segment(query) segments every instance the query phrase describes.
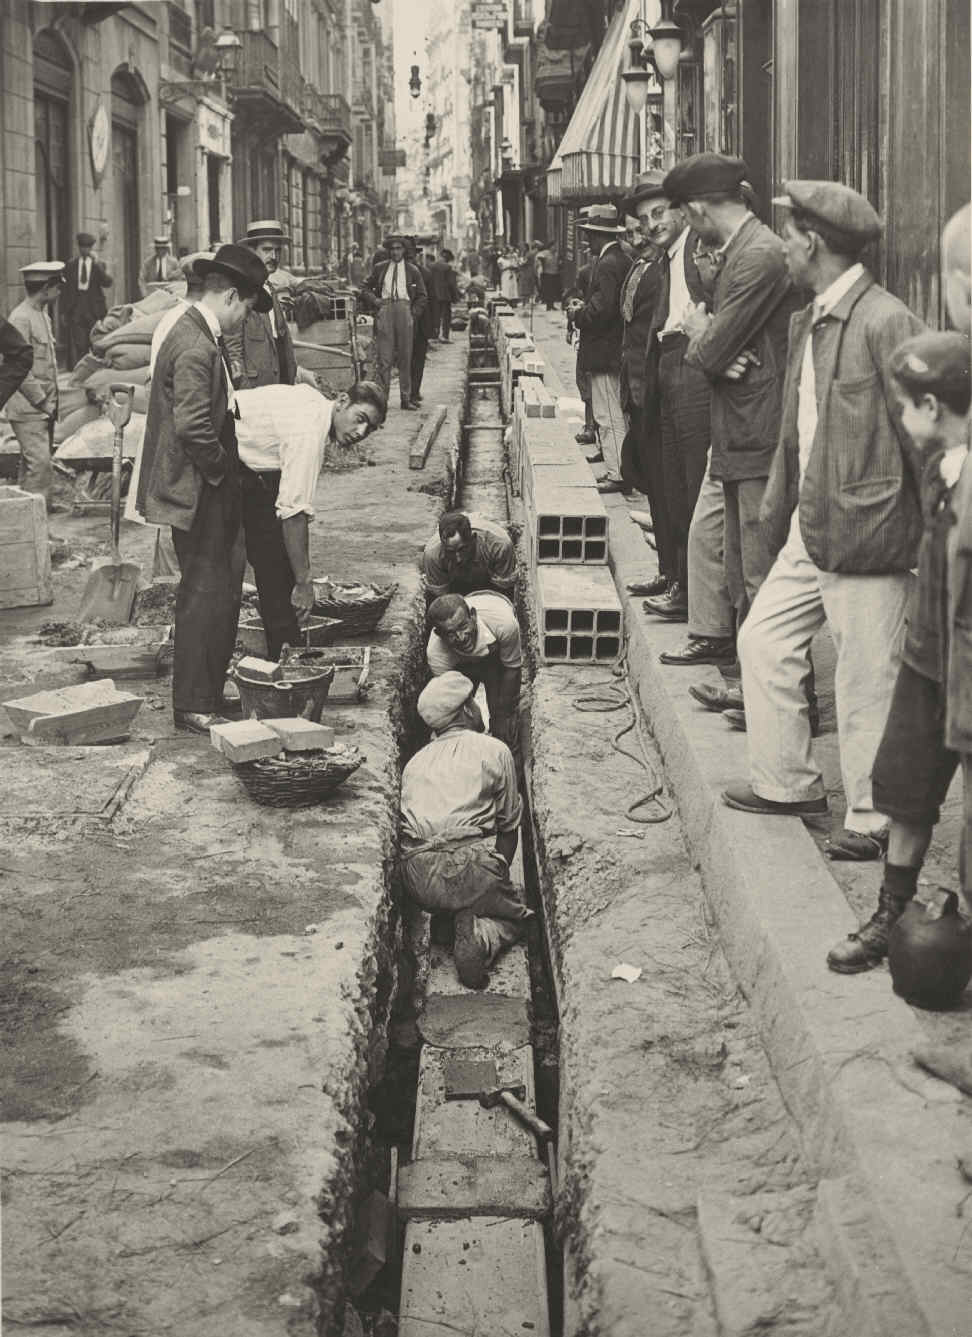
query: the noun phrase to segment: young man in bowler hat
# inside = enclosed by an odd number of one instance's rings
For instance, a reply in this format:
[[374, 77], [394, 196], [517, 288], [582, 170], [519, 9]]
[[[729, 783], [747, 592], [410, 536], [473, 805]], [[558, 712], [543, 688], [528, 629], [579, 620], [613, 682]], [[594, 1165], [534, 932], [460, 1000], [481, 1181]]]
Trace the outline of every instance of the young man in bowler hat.
[[813, 290], [814, 302], [791, 318], [780, 436], [759, 517], [775, 560], [755, 599], [738, 641], [748, 731], [750, 782], [730, 785], [722, 796], [730, 807], [767, 814], [820, 815], [829, 810], [821, 774], [812, 757], [810, 723], [803, 690], [812, 638], [826, 621], [837, 647], [836, 705], [846, 811], [843, 834], [832, 842], [831, 857], [875, 860], [886, 850], [888, 818], [874, 807], [871, 770], [888, 714], [901, 657], [906, 609], [922, 526], [919, 458], [900, 421], [889, 364], [896, 346], [924, 327], [902, 302], [876, 284], [861, 262], [862, 251], [881, 234], [880, 219], [868, 201], [847, 186], [831, 182], [793, 180], [775, 203], [786, 210], [783, 239], [787, 268], [797, 286]]
[[620, 308], [621, 287], [632, 265], [618, 243], [626, 232], [615, 205], [592, 205], [578, 222], [578, 228], [583, 229], [589, 248], [595, 256], [589, 295], [585, 303], [576, 299], [567, 306], [573, 322], [580, 334], [581, 360], [591, 375], [592, 409], [597, 423], [606, 472], [597, 487], [603, 492], [618, 492], [626, 490], [620, 472], [621, 453], [626, 430], [620, 396], [620, 370], [623, 323]]
[[174, 638], [173, 711], [176, 726], [205, 734], [214, 723], [220, 723], [225, 677], [235, 642], [241, 600], [244, 558], [239, 460], [235, 429], [236, 403], [223, 336], [238, 327], [252, 308], [267, 312], [272, 304], [265, 288], [267, 268], [250, 248], [230, 244], [221, 246], [211, 260], [198, 260], [194, 266], [204, 288], [196, 304], [187, 308], [160, 347], [151, 384], [137, 506], [151, 524], [170, 525], [181, 574], [176, 603]]
[[113, 280], [105, 265], [94, 257], [95, 236], [87, 232], [78, 232], [77, 237], [78, 255], [68, 261], [65, 270], [65, 283], [61, 301], [61, 309], [67, 329], [69, 365], [72, 369], [90, 349], [90, 329], [108, 313], [104, 289], [113, 286]]

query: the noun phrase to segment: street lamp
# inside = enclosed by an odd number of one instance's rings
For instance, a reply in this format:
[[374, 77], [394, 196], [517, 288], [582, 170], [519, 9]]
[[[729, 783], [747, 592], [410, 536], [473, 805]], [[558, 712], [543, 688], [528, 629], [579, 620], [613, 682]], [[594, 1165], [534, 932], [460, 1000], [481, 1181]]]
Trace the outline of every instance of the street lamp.
[[409, 83], [410, 96], [416, 100], [421, 94], [421, 80], [418, 65], [412, 65]]
[[675, 78], [682, 47], [682, 30], [672, 17], [673, 0], [661, 0], [662, 16], [658, 24], [650, 30], [654, 62], [662, 79], [668, 81]]

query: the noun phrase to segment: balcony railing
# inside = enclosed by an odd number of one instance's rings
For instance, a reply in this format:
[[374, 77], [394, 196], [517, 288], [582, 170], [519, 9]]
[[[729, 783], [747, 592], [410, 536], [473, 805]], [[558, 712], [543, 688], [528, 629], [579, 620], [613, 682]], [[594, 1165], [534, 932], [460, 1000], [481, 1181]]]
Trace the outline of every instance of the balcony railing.
[[242, 43], [238, 68], [228, 81], [238, 104], [251, 105], [258, 115], [269, 115], [273, 129], [280, 133], [299, 133], [305, 128], [301, 115], [300, 75], [296, 60], [282, 60], [280, 51], [275, 42], [263, 31], [243, 31], [238, 34]]
[[329, 137], [340, 138], [350, 145], [352, 137], [352, 113], [345, 97], [339, 93], [319, 93], [321, 116], [320, 127], [322, 134]]

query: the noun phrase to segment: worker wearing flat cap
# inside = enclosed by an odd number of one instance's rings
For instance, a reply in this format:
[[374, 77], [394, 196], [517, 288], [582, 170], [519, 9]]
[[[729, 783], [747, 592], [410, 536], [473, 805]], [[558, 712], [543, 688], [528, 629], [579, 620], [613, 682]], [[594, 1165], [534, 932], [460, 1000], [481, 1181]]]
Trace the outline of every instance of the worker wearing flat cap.
[[90, 332], [94, 324], [102, 319], [107, 313], [106, 289], [112, 287], [113, 279], [105, 265], [94, 256], [95, 237], [89, 232], [79, 232], [77, 236], [78, 254], [68, 261], [65, 270], [65, 283], [61, 299], [61, 309], [66, 325], [68, 341], [68, 364], [71, 369], [90, 350]]
[[154, 251], [142, 264], [139, 274], [139, 285], [141, 296], [145, 297], [159, 285], [174, 281], [180, 277], [180, 265], [171, 253], [169, 237], [158, 235], [153, 240]]
[[591, 205], [577, 223], [595, 257], [589, 293], [585, 301], [571, 300], [567, 308], [580, 335], [580, 358], [584, 370], [590, 373], [593, 416], [596, 420], [605, 469], [598, 485], [602, 492], [619, 492], [627, 489], [621, 478], [621, 454], [626, 428], [620, 395], [620, 372], [623, 325], [620, 306], [621, 290], [632, 264], [619, 244], [626, 231], [616, 207], [610, 204]]
[[489, 967], [503, 947], [519, 939], [524, 921], [532, 917], [511, 883], [510, 866], [516, 850], [522, 812], [513, 757], [505, 743], [484, 733], [482, 716], [473, 699], [474, 683], [460, 672], [450, 670], [434, 678], [418, 697], [418, 714], [433, 733], [432, 741], [416, 753], [403, 769], [401, 790], [402, 876], [412, 901], [427, 912], [450, 912], [454, 917], [454, 957], [460, 980], [466, 987], [478, 989], [486, 985]]
[[879, 859], [887, 845], [888, 816], [875, 809], [870, 774], [888, 713], [902, 652], [906, 606], [922, 528], [919, 457], [902, 424], [890, 364], [897, 345], [924, 327], [902, 302], [879, 286], [861, 263], [862, 251], [881, 232], [880, 220], [869, 202], [850, 187], [829, 181], [793, 181], [775, 202], [783, 211], [783, 251], [793, 283], [815, 296], [790, 322], [782, 427], [760, 515], [775, 561], [738, 639], [749, 744], [750, 783], [727, 788], [725, 802], [748, 811], [802, 815], [827, 813], [823, 776], [812, 757], [810, 725], [801, 694], [811, 640], [826, 621], [837, 647], [836, 710], [846, 808], [843, 833], [830, 844], [831, 858]]
[[10, 312], [9, 322], [32, 349], [33, 359], [30, 370], [6, 404], [5, 412], [20, 446], [19, 486], [27, 491], [43, 495], [49, 506], [53, 477], [51, 461], [54, 429], [58, 411], [57, 359], [54, 331], [49, 312], [63, 290], [65, 263], [58, 261], [44, 261], [25, 266], [20, 270], [25, 290], [25, 299]]
[[779, 431], [789, 316], [799, 303], [786, 269], [777, 236], [751, 212], [747, 165], [742, 159], [717, 153], [700, 153], [677, 164], [665, 178], [665, 188], [673, 202], [682, 204], [687, 220], [712, 252], [716, 270], [709, 312], [695, 302], [680, 322], [689, 341], [684, 360], [704, 372], [711, 385], [711, 439], [710, 478], [722, 482], [724, 501], [724, 559], [727, 585], [735, 608], [738, 631], [772, 560], [758, 523], [759, 510]]

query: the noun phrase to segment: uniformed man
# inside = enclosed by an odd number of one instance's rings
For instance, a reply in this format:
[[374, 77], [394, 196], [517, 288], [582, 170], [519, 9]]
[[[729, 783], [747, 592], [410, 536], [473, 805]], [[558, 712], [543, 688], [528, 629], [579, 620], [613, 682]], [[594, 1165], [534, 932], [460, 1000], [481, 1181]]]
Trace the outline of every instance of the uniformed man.
[[417, 752], [404, 768], [401, 787], [402, 867], [404, 883], [412, 899], [427, 912], [449, 912], [455, 916], [454, 958], [461, 983], [478, 990], [486, 985], [489, 967], [503, 947], [517, 940], [532, 912], [519, 900], [508, 869], [516, 851], [522, 811], [513, 758], [506, 743], [484, 734], [482, 716], [473, 700], [474, 683], [462, 673], [449, 670], [426, 685], [418, 700], [418, 713], [434, 734], [431, 742]]
[[69, 365], [72, 369], [90, 349], [90, 332], [94, 324], [107, 314], [107, 303], [104, 290], [112, 286], [113, 280], [105, 265], [94, 256], [95, 237], [87, 232], [79, 232], [77, 236], [78, 254], [67, 263], [65, 271], [65, 285], [61, 300], [61, 308], [67, 329]]
[[21, 271], [26, 297], [10, 314], [9, 321], [33, 351], [32, 367], [6, 405], [6, 414], [20, 446], [19, 486], [25, 490], [43, 495], [49, 506], [53, 477], [51, 460], [55, 424], [58, 412], [57, 360], [55, 340], [49, 310], [60, 294], [64, 283], [64, 262], [46, 261], [24, 266]]
[[153, 239], [154, 253], [143, 262], [139, 275], [139, 286], [142, 298], [146, 296], [153, 290], [153, 285], [165, 283], [175, 280], [180, 276], [179, 262], [171, 255], [169, 238], [159, 235]]
[[427, 660], [430, 671], [436, 676], [456, 668], [484, 687], [490, 720], [490, 732], [513, 747], [516, 742], [522, 667], [522, 655], [520, 629], [511, 601], [499, 592], [479, 591], [465, 597], [451, 593], [439, 596], [429, 607], [427, 616], [431, 631], [427, 647]]

